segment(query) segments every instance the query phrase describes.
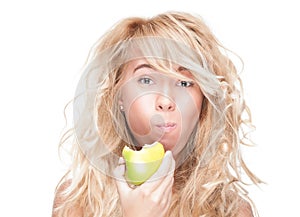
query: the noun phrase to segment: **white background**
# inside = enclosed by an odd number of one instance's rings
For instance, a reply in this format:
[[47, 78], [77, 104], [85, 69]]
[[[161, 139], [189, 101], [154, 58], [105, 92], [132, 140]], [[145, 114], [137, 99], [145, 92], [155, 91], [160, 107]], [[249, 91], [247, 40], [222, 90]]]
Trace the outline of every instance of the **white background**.
[[59, 161], [57, 149], [59, 138], [64, 126], [63, 108], [68, 101], [72, 99], [79, 73], [91, 46], [111, 25], [122, 18], [130, 16], [150, 16], [170, 10], [180, 10], [200, 14], [223, 44], [241, 56], [246, 66], [242, 74], [247, 102], [252, 109], [254, 123], [258, 129], [252, 136], [258, 146], [245, 149], [244, 154], [249, 167], [261, 178], [268, 183], [259, 189], [255, 187], [248, 188], [262, 216], [297, 216], [299, 204], [299, 168], [300, 162], [298, 154], [300, 143], [298, 139], [300, 118], [299, 97], [299, 25], [300, 15], [296, 1], [215, 1], [192, 1], [186, 0], [176, 3], [172, 1], [102, 1], [32, 1], [12, 1], [0, 2], [0, 136], [1, 151], [0, 156], [0, 216], [50, 216], [55, 187], [67, 166]]

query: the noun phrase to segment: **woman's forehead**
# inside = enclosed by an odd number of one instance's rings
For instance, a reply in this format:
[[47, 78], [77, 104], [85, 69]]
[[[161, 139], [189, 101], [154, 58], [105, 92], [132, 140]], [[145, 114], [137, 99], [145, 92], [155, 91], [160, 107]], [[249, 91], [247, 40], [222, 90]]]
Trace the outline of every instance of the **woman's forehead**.
[[168, 74], [172, 74], [175, 76], [193, 78], [193, 76], [190, 71], [190, 70], [180, 65], [180, 64], [169, 61], [156, 58], [139, 58], [137, 59], [131, 60], [124, 64], [123, 71], [124, 72], [130, 73], [132, 75], [139, 70], [144, 69], [150, 69], [154, 71], [164, 72], [168, 70]]

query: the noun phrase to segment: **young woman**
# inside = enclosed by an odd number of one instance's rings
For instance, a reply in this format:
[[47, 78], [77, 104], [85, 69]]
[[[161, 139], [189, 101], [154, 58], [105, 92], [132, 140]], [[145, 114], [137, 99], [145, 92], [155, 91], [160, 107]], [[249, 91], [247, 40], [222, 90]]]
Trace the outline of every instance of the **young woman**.
[[[167, 12], [148, 19], [136, 17], [122, 20], [114, 26], [97, 42], [92, 50], [81, 79], [79, 83], [74, 101], [74, 128], [63, 137], [62, 141], [73, 137], [71, 151], [73, 162], [70, 168], [57, 187], [52, 216], [121, 216], [125, 217], [196, 216], [251, 216], [258, 215], [254, 204], [243, 187], [244, 181], [242, 177], [248, 177], [254, 185], [261, 182], [247, 167], [241, 157], [240, 146], [248, 142], [246, 137], [245, 126], [251, 127], [251, 116], [242, 94], [242, 83], [232, 62], [226, 54], [226, 50], [218, 41], [206, 25], [199, 17], [184, 12]], [[162, 164], [152, 178], [138, 186], [129, 185], [123, 176], [126, 170], [121, 152], [125, 145], [138, 150], [145, 144], [151, 144], [157, 141], [162, 143], [166, 152]]]

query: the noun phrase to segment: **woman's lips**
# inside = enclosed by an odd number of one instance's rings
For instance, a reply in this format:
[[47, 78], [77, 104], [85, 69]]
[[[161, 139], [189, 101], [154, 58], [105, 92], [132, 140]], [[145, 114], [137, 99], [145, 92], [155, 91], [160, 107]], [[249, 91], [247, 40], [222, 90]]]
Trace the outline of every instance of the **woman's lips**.
[[175, 129], [177, 125], [175, 124], [177, 123], [173, 123], [169, 122], [171, 123], [157, 124], [156, 127], [157, 127], [166, 133], [170, 132]]

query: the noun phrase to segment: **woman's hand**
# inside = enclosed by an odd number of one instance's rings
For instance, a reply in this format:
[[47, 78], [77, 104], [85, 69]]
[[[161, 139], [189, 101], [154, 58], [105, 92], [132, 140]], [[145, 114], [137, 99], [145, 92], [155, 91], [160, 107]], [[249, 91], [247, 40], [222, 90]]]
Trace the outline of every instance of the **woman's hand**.
[[[167, 151], [160, 167], [157, 171], [151, 178], [141, 185], [133, 189], [129, 187], [125, 179], [124, 180], [125, 165], [123, 164], [119, 166], [115, 169], [116, 182], [122, 208], [123, 212], [123, 217], [164, 217], [168, 210], [171, 202], [172, 196], [172, 188], [174, 180], [175, 161], [170, 151]], [[124, 161], [121, 157], [120, 161]]]

